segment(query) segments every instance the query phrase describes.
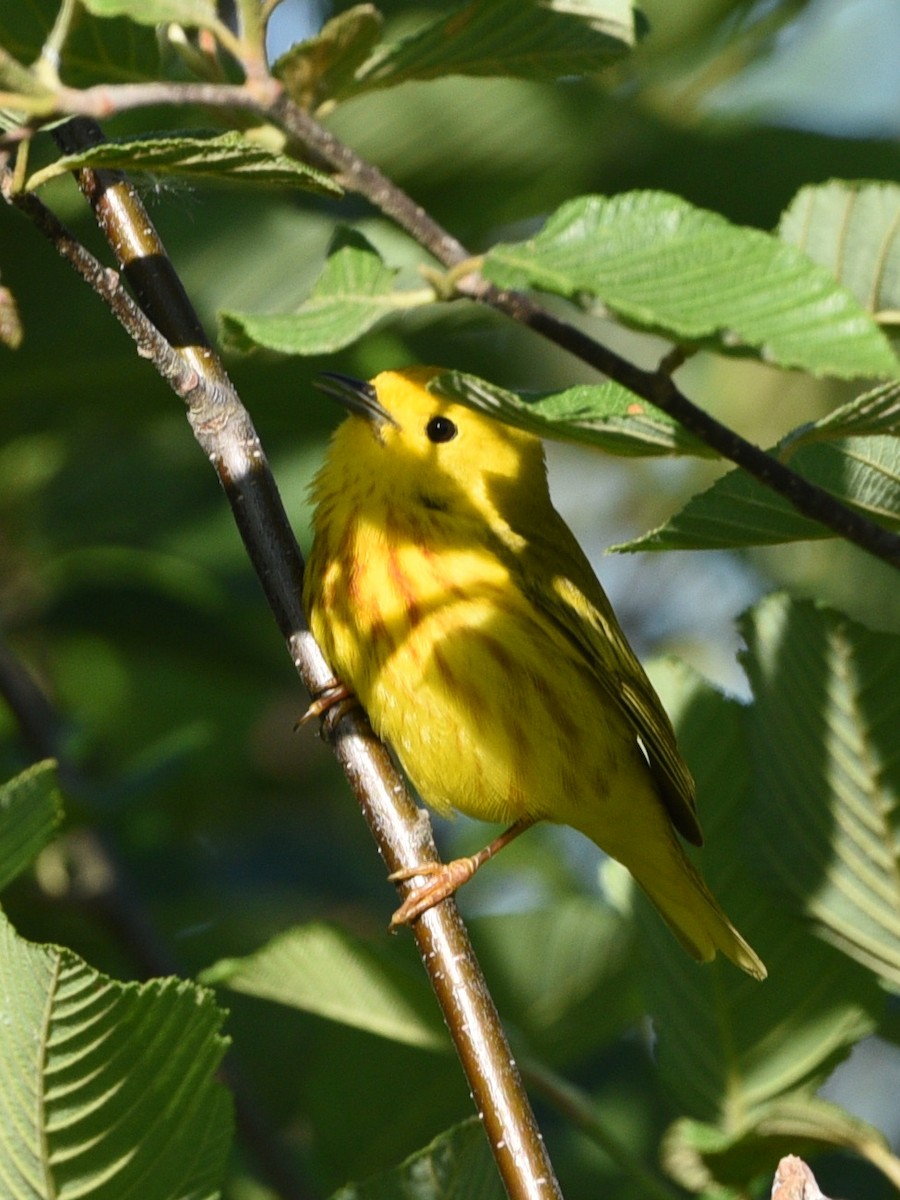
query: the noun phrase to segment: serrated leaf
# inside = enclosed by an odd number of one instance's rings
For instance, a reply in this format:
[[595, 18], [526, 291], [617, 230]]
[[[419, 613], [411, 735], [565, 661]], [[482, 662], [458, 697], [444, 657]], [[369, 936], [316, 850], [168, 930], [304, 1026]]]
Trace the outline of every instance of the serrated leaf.
[[[764, 819], [757, 810], [752, 770], [755, 759], [744, 708], [677, 664], [668, 664], [668, 672], [653, 674], [677, 731], [680, 747], [696, 777], [698, 810], [706, 841], [698, 860], [711, 888], [735, 924], [762, 957], [769, 971], [768, 979], [758, 984], [720, 957], [707, 966], [694, 963], [684, 953], [642, 895], [637, 910], [644, 936], [639, 943], [645, 954], [644, 990], [657, 1030], [657, 1057], [662, 1080], [685, 1113], [734, 1133], [764, 1115], [772, 1101], [798, 1089], [818, 1086], [858, 1039], [873, 1030], [884, 1002], [875, 978], [814, 937], [800, 918], [791, 916], [756, 880], [746, 846]], [[792, 862], [796, 848], [788, 842], [781, 847], [784, 863]]]
[[686, 343], [706, 345], [720, 351], [755, 352], [766, 361], [842, 377], [896, 375], [899, 363], [884, 335], [854, 297], [800, 251], [759, 230], [735, 226], [720, 215], [691, 206], [679, 197], [657, 192], [631, 192], [610, 199], [592, 195], [565, 203], [548, 221], [539, 235], [522, 243], [496, 245], [485, 258], [484, 274], [499, 286], [509, 288], [534, 287], [576, 300], [595, 299], [628, 324]]
[[464, 403], [543, 438], [554, 438], [594, 445], [614, 454], [637, 456], [673, 454], [714, 455], [712, 451], [661, 410], [612, 381], [597, 386], [585, 385], [554, 393], [514, 393], [462, 372], [445, 372], [430, 382], [429, 390]]
[[678, 1120], [667, 1131], [661, 1147], [661, 1158], [668, 1174], [689, 1191], [706, 1192], [714, 1188], [734, 1188], [737, 1194], [745, 1193], [747, 1180], [758, 1174], [771, 1175], [771, 1165], [787, 1153], [804, 1154], [823, 1149], [845, 1149], [867, 1158], [883, 1168], [893, 1161], [895, 1172], [900, 1165], [890, 1152], [887, 1140], [879, 1130], [830, 1103], [815, 1096], [799, 1093], [775, 1101], [758, 1117], [737, 1131], [730, 1131], [687, 1119]]
[[356, 71], [368, 57], [381, 35], [383, 17], [372, 4], [359, 4], [327, 21], [317, 36], [292, 46], [273, 65], [273, 74], [283, 82], [292, 99], [305, 110], [312, 110], [325, 100], [340, 98], [346, 91], [352, 91]]
[[477, 1120], [473, 1118], [444, 1132], [422, 1150], [415, 1153], [399, 1166], [360, 1183], [349, 1184], [333, 1194], [331, 1200], [503, 1200], [505, 1194], [483, 1130]]
[[245, 352], [261, 347], [289, 354], [319, 354], [333, 352], [355, 341], [384, 317], [429, 303], [435, 298], [429, 288], [418, 291], [395, 291], [393, 285], [398, 271], [386, 266], [376, 251], [362, 236], [350, 231], [343, 231], [338, 237], [311, 295], [296, 312], [284, 314], [256, 314], [225, 311], [219, 314], [221, 336], [228, 346]]
[[202, 974], [203, 982], [228, 987], [239, 992], [271, 1000], [402, 1043], [434, 1050], [448, 1050], [448, 1041], [431, 994], [419, 977], [409, 973], [368, 944], [335, 927], [321, 923], [311, 923], [280, 934], [256, 953], [241, 959], [222, 960]]
[[217, 1193], [231, 1139], [230, 1097], [214, 1077], [227, 1043], [219, 1033], [223, 1015], [207, 991], [177, 978], [122, 985], [100, 974], [69, 950], [24, 942], [0, 913], [0, 1175], [0, 1191], [4, 1197], [90, 1196], [92, 1200], [120, 1200], [131, 1195], [146, 1200], [211, 1200]]
[[141, 24], [152, 25], [174, 22], [188, 26], [210, 27], [217, 23], [215, 0], [82, 0], [85, 8], [99, 18], [124, 17]]
[[900, 636], [872, 632], [833, 611], [773, 595], [748, 614], [740, 624], [748, 648], [744, 663], [756, 698], [751, 717], [758, 770], [755, 841], [774, 883], [797, 910], [815, 919], [826, 938], [884, 980], [894, 990], [900, 989], [900, 740], [896, 737], [900, 722]]
[[900, 436], [900, 382], [893, 382], [874, 389], [841, 406], [822, 418], [791, 432], [780, 444], [781, 451], [788, 449], [792, 452], [801, 445], [853, 435], [887, 435]]
[[[838, 536], [830, 528], [799, 513], [786, 499], [738, 468], [718, 479], [710, 488], [695, 496], [665, 524], [639, 538], [613, 547], [617, 551], [730, 548], [740, 546], [765, 545]], [[849, 438], [800, 446], [790, 459], [790, 465], [797, 473], [887, 529], [900, 531], [900, 439], [877, 436]]]
[[74, 154], [66, 155], [30, 177], [27, 183], [27, 190], [34, 190], [50, 179], [82, 167], [109, 168], [133, 172], [148, 172], [158, 175], [176, 175], [191, 178], [215, 178], [269, 185], [300, 187], [339, 196], [342, 190], [323, 173], [297, 160], [270, 150], [234, 131], [210, 137], [183, 136], [143, 138], [128, 142], [105, 142]]
[[388, 86], [414, 79], [431, 79], [449, 75], [506, 76], [552, 81], [564, 75], [594, 74], [627, 52], [635, 44], [634, 19], [630, 4], [617, 0], [574, 13], [564, 5], [543, 3], [539, 0], [472, 0], [398, 42], [381, 47], [357, 73], [357, 90]]
[[882, 323], [900, 326], [900, 186], [893, 183], [833, 181], [823, 185], [803, 187], [780, 219], [778, 233], [783, 240], [799, 247], [814, 261], [826, 267], [830, 273], [854, 294], [861, 304]]
[[48, 760], [34, 765], [0, 787], [0, 890], [30, 866], [39, 852], [51, 839], [62, 818], [62, 802], [57, 783], [55, 763]]

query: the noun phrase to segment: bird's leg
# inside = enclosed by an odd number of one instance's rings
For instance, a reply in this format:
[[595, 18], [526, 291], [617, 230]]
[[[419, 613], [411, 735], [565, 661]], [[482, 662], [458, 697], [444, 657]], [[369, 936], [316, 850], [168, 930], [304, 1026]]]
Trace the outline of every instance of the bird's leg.
[[479, 868], [502, 849], [535, 823], [536, 818], [524, 818], [516, 822], [475, 855], [454, 860], [448, 863], [426, 863], [394, 872], [388, 877], [391, 882], [400, 882], [418, 876], [431, 876], [430, 881], [412, 889], [390, 920], [390, 930], [396, 930], [399, 926], [410, 924], [430, 908], [451, 896], [465, 883], [469, 881]]
[[331, 732], [341, 718], [352, 708], [360, 704], [354, 692], [337, 678], [332, 678], [311, 701], [306, 711], [295, 724], [295, 731], [317, 718], [325, 717], [326, 732]]

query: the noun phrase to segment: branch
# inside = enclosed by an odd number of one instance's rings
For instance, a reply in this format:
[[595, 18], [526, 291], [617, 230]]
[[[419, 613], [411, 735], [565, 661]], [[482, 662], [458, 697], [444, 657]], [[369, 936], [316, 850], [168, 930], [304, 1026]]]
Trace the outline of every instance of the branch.
[[[135, 283], [142, 308], [138, 309], [121, 289], [114, 272], [105, 271], [35, 197], [7, 196], [32, 218], [103, 299], [146, 357], [186, 401], [192, 430], [219, 475], [245, 545], [297, 669], [311, 694], [321, 693], [333, 676], [306, 627], [301, 605], [302, 560], [262, 448], [249, 417], [209, 343], [136, 193], [119, 172], [82, 170], [77, 177], [125, 273]], [[445, 902], [424, 915], [413, 926], [413, 935], [453, 1039], [510, 1200], [552, 1200], [561, 1194], [497, 1013], [454, 902]], [[416, 809], [386, 751], [357, 709], [337, 721], [331, 740], [390, 872], [438, 860], [427, 816]], [[92, 144], [102, 135], [91, 122], [76, 120], [56, 134], [66, 149]], [[166, 338], [141, 309], [149, 309]], [[7, 172], [6, 195], [12, 184]]]

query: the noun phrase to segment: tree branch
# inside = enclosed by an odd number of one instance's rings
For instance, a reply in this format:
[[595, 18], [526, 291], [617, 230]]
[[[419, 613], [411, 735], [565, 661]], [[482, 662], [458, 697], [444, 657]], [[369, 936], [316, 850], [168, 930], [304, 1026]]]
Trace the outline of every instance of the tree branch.
[[[30, 216], [106, 302], [140, 349], [186, 401], [193, 433], [218, 473], [245, 545], [300, 676], [313, 696], [323, 690], [333, 675], [306, 627], [300, 602], [303, 563], [261, 445], [247, 413], [205, 335], [171, 266], [158, 270], [166, 253], [136, 193], [117, 171], [79, 171], [78, 180], [127, 276], [135, 279], [142, 308], [146, 305], [174, 340], [174, 348], [122, 291], [114, 272], [106, 272], [35, 197], [7, 196]], [[552, 1200], [561, 1194], [497, 1013], [454, 902], [439, 905], [419, 919], [411, 929], [452, 1037], [510, 1200]], [[348, 777], [383, 858], [391, 872], [438, 860], [427, 816], [417, 810], [385, 750], [358, 709], [342, 717], [331, 735], [335, 752]], [[78, 120], [57, 135], [65, 146], [91, 145], [102, 135], [91, 123]], [[140, 260], [153, 258], [153, 271]]]

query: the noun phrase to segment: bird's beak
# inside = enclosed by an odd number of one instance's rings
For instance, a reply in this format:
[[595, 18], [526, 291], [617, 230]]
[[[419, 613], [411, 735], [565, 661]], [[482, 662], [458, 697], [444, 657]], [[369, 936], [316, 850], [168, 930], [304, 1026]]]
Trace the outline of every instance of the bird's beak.
[[376, 391], [372, 384], [338, 373], [325, 372], [320, 375], [315, 382], [316, 387], [336, 400], [353, 413], [363, 417], [376, 427], [386, 423], [396, 426], [397, 422], [378, 401]]

